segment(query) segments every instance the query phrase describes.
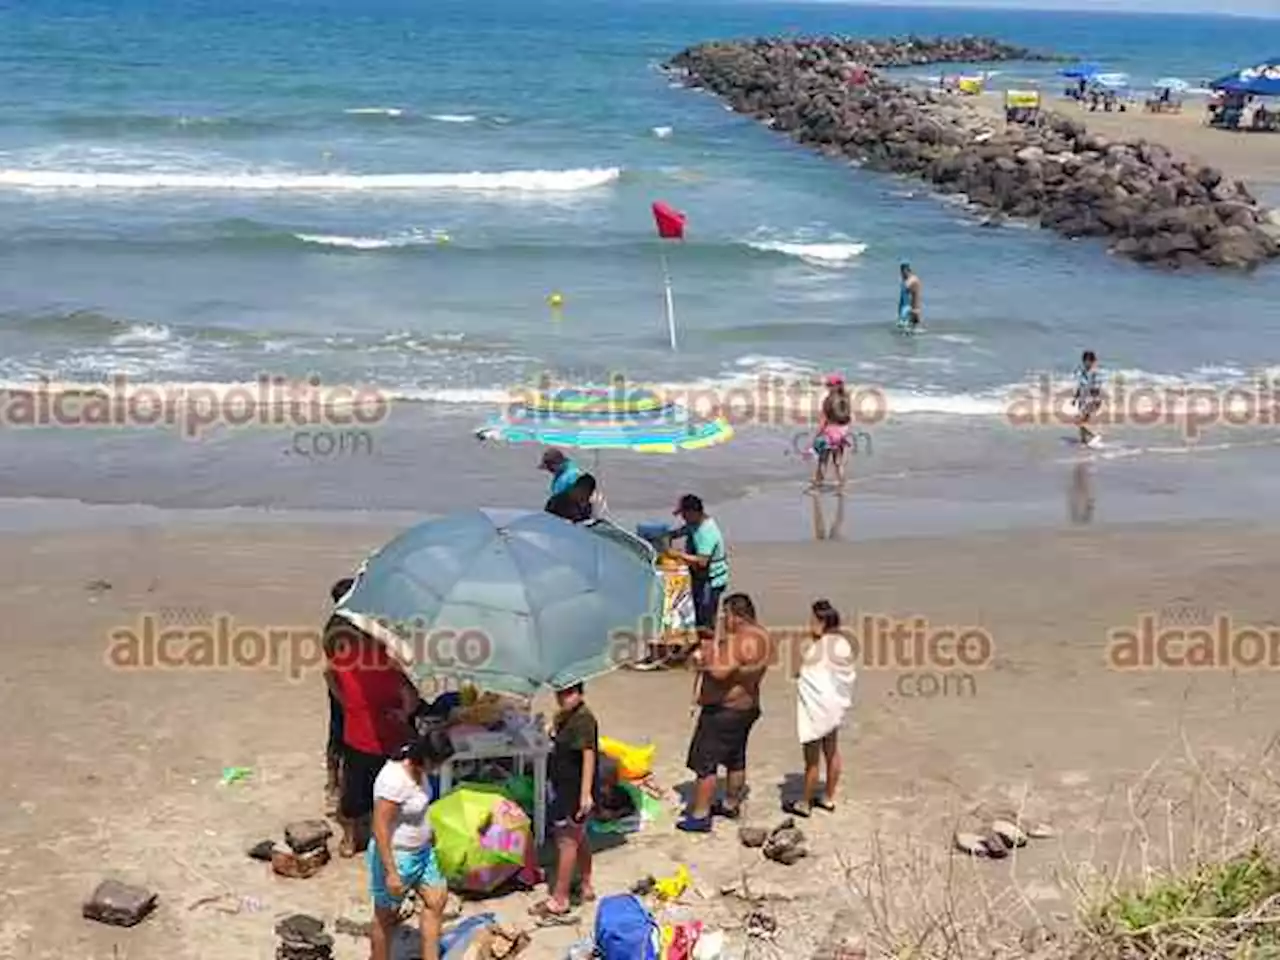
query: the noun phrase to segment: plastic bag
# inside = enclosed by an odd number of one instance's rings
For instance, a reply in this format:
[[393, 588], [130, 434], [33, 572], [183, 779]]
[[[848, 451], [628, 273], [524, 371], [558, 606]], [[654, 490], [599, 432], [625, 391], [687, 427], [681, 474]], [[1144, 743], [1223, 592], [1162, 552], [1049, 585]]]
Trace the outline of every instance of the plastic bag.
[[473, 939], [479, 932], [497, 922], [497, 916], [490, 911], [461, 920], [442, 932], [440, 940], [440, 953], [442, 960], [460, 960]]
[[604, 736], [599, 736], [600, 751], [617, 762], [621, 779], [633, 781], [644, 779], [652, 772], [653, 759], [656, 751], [656, 746], [652, 744], [641, 746], [628, 743]]
[[657, 879], [654, 886], [654, 891], [659, 898], [665, 900], [676, 900], [691, 886], [692, 878], [690, 872], [686, 866], [682, 864], [677, 869], [676, 873], [671, 876]]

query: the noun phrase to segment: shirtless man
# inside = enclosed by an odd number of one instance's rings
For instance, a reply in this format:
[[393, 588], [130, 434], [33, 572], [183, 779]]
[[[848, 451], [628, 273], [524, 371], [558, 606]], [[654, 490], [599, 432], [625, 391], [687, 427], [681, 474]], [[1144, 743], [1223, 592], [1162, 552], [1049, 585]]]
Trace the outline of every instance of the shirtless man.
[[[760, 686], [773, 656], [773, 642], [767, 631], [757, 623], [753, 602], [746, 594], [736, 593], [723, 599], [724, 631], [719, 637], [705, 638], [692, 660], [699, 669], [697, 700], [700, 709], [686, 764], [696, 778], [694, 797], [686, 814], [677, 824], [677, 829], [689, 833], [710, 833], [713, 815], [737, 819], [745, 792], [747, 748], [750, 731], [760, 716]], [[726, 768], [726, 803], [713, 803], [718, 768]]]
[[919, 327], [921, 320], [921, 282], [908, 263], [903, 262], [900, 267], [901, 280], [898, 319], [899, 328], [905, 332], [913, 332]]

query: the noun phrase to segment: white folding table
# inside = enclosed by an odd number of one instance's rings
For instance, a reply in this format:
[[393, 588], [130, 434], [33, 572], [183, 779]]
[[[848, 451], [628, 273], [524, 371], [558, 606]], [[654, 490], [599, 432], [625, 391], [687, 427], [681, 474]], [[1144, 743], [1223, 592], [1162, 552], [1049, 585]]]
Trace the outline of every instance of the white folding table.
[[546, 840], [546, 824], [547, 767], [551, 746], [551, 741], [532, 726], [523, 730], [503, 731], [505, 737], [501, 740], [489, 733], [472, 736], [465, 734], [451, 734], [456, 753], [438, 771], [441, 796], [447, 795], [453, 787], [453, 763], [460, 762], [513, 758], [516, 762], [516, 775], [524, 775], [527, 763], [532, 765], [534, 780], [534, 838], [540, 848]]

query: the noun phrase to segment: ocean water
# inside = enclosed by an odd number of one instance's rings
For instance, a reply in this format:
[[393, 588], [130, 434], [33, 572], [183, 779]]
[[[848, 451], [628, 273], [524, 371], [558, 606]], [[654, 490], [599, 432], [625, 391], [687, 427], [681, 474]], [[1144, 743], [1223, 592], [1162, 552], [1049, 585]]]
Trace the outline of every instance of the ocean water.
[[[0, 430], [0, 495], [185, 506], [440, 508], [477, 497], [521, 501], [537, 484], [528, 452], [477, 453], [469, 432], [513, 386], [547, 373], [562, 382], [603, 382], [615, 372], [651, 384], [735, 384], [765, 374], [799, 379], [832, 369], [885, 392], [893, 419], [881, 430], [872, 474], [881, 478], [1008, 468], [1064, 459], [1059, 438], [1011, 433], [1001, 416], [1011, 390], [1044, 373], [1067, 374], [1084, 346], [1099, 350], [1108, 368], [1163, 384], [1242, 384], [1280, 364], [1280, 269], [1242, 276], [1157, 274], [1108, 257], [1102, 245], [1027, 229], [993, 228], [915, 184], [819, 158], [668, 79], [657, 66], [685, 45], [709, 39], [777, 33], [982, 34], [1098, 60], [1139, 80], [1174, 73], [1196, 81], [1271, 52], [1261, 20], [915, 9], [759, 2], [471, 3], [400, 0], [192, 0], [27, 0], [0, 6], [0, 384], [37, 382], [235, 385], [266, 375], [375, 386], [401, 401], [370, 454], [350, 459], [296, 455], [275, 433], [226, 429], [192, 443], [150, 430]], [[786, 432], [744, 430], [726, 449], [679, 459], [687, 478], [729, 497], [791, 482], [807, 469]], [[668, 249], [680, 349], [670, 351], [663, 311], [662, 270], [648, 205], [662, 199], [689, 214], [688, 241]], [[910, 260], [924, 280], [927, 334], [906, 341], [892, 333], [899, 261]], [[639, 507], [668, 498], [650, 473], [625, 490]], [[1051, 66], [1008, 63], [1002, 77], [1050, 82]]]

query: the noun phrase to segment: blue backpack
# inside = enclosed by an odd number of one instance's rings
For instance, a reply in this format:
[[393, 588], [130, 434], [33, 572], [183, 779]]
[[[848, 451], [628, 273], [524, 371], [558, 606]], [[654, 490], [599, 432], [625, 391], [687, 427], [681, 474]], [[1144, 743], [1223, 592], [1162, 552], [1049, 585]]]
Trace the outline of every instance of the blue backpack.
[[638, 898], [629, 894], [606, 896], [599, 901], [596, 913], [594, 935], [596, 948], [602, 960], [657, 960], [661, 944], [659, 929], [654, 919]]

